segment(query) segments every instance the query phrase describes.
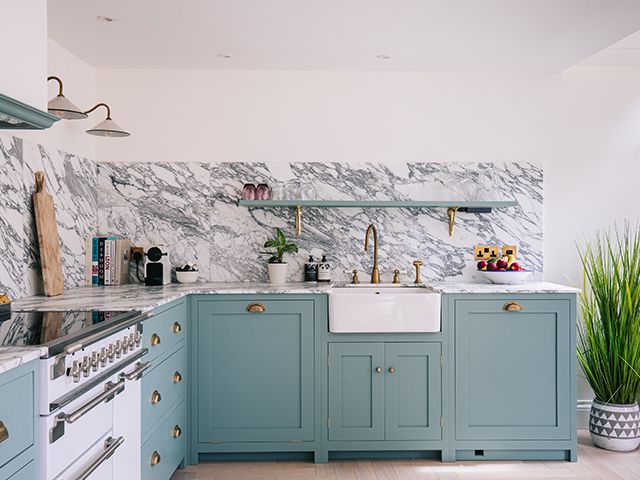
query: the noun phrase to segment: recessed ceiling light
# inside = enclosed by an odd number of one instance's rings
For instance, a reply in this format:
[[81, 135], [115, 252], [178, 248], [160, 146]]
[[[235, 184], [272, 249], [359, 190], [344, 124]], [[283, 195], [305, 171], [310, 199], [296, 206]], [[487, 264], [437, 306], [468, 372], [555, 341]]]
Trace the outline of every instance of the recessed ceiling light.
[[229, 59], [233, 57], [233, 54], [229, 53], [226, 53], [222, 52], [217, 54], [217, 57], [225, 59]]
[[96, 17], [97, 21], [107, 23], [115, 22], [117, 19], [118, 18], [114, 17], [103, 15], [99, 15]]
[[387, 60], [391, 59], [391, 56], [389, 55], [384, 54], [380, 54], [375, 57], [379, 60]]

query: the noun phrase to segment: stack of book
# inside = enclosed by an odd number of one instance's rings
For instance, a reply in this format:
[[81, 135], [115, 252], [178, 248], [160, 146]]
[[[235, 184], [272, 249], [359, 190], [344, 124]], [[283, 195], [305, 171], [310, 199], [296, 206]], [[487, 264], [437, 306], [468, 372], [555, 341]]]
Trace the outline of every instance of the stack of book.
[[86, 283], [89, 285], [100, 285], [111, 286], [129, 283], [129, 273], [130, 253], [131, 241], [126, 239], [119, 239], [116, 237], [88, 237], [86, 240]]

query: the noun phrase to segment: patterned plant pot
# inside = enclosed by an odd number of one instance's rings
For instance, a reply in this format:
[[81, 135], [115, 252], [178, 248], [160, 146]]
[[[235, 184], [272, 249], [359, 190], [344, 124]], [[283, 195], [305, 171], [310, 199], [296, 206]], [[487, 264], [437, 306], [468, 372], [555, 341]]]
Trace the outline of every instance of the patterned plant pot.
[[606, 404], [594, 399], [590, 413], [589, 428], [593, 442], [596, 446], [608, 450], [620, 452], [625, 452], [635, 450], [640, 444], [640, 408], [638, 403], [628, 405], [610, 404]]

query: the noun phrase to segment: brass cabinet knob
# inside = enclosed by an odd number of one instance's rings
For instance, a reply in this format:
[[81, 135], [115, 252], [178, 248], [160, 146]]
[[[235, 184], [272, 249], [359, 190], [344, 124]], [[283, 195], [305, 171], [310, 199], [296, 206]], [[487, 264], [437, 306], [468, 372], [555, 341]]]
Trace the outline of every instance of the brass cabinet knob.
[[182, 376], [180, 373], [181, 372], [176, 371], [173, 376], [173, 383], [176, 384], [181, 382], [183, 377]]
[[391, 367], [388, 369], [389, 373], [393, 374], [395, 372], [395, 368], [393, 367]]
[[376, 367], [375, 370], [375, 372], [379, 374], [380, 373], [382, 372], [382, 368], [380, 367]]
[[179, 438], [182, 434], [182, 430], [180, 426], [179, 425], [175, 425], [175, 426], [172, 433], [173, 438]]
[[247, 306], [247, 311], [251, 313], [260, 313], [265, 312], [265, 308], [263, 304], [257, 303], [252, 303]]
[[160, 344], [161, 342], [161, 340], [158, 334], [157, 333], [153, 333], [151, 337], [150, 342], [152, 346], [156, 346]]
[[162, 399], [161, 394], [156, 390], [152, 393], [151, 398], [151, 403], [154, 405], [159, 403]]
[[9, 432], [5, 424], [1, 421], [0, 422], [0, 443], [1, 443], [9, 439]]
[[522, 311], [523, 309], [522, 305], [520, 303], [516, 302], [507, 302], [503, 307], [504, 311], [515, 312]]
[[182, 331], [182, 327], [180, 323], [178, 322], [174, 322], [172, 329], [173, 333], [178, 333]]
[[151, 466], [154, 466], [160, 463], [161, 462], [161, 458], [160, 454], [156, 451], [154, 451], [151, 457]]

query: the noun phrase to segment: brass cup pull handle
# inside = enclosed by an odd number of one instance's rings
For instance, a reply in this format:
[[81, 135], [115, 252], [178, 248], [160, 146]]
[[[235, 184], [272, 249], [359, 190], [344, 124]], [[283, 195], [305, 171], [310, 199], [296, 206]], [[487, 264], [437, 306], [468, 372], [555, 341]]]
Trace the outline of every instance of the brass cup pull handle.
[[157, 333], [153, 333], [151, 337], [150, 342], [152, 346], [156, 346], [160, 344], [161, 342], [161, 340], [158, 334]]
[[151, 398], [151, 404], [155, 405], [159, 403], [162, 399], [161, 394], [156, 390], [152, 393]]
[[382, 372], [382, 368], [380, 367], [376, 367], [375, 369], [375, 373], [379, 374], [380, 373]]
[[176, 371], [173, 376], [173, 383], [176, 384], [181, 382], [183, 378], [180, 372]]
[[504, 311], [514, 312], [518, 312], [523, 310], [523, 308], [521, 304], [517, 302], [507, 302], [503, 307]]
[[161, 458], [160, 454], [156, 451], [154, 451], [151, 457], [151, 461], [150, 462], [151, 466], [153, 466], [157, 465], [161, 462]]
[[9, 439], [9, 432], [5, 424], [1, 421], [0, 422], [0, 443], [1, 443]]
[[176, 334], [182, 331], [182, 327], [180, 323], [178, 322], [174, 322], [172, 329], [173, 333], [177, 333]]
[[252, 303], [247, 306], [247, 311], [251, 313], [262, 313], [266, 310], [263, 304], [257, 303]]
[[179, 425], [175, 425], [175, 426], [173, 429], [172, 436], [177, 439], [178, 438], [182, 435], [182, 430], [180, 426]]
[[393, 367], [391, 367], [388, 369], [389, 373], [393, 374], [395, 372], [395, 368]]

